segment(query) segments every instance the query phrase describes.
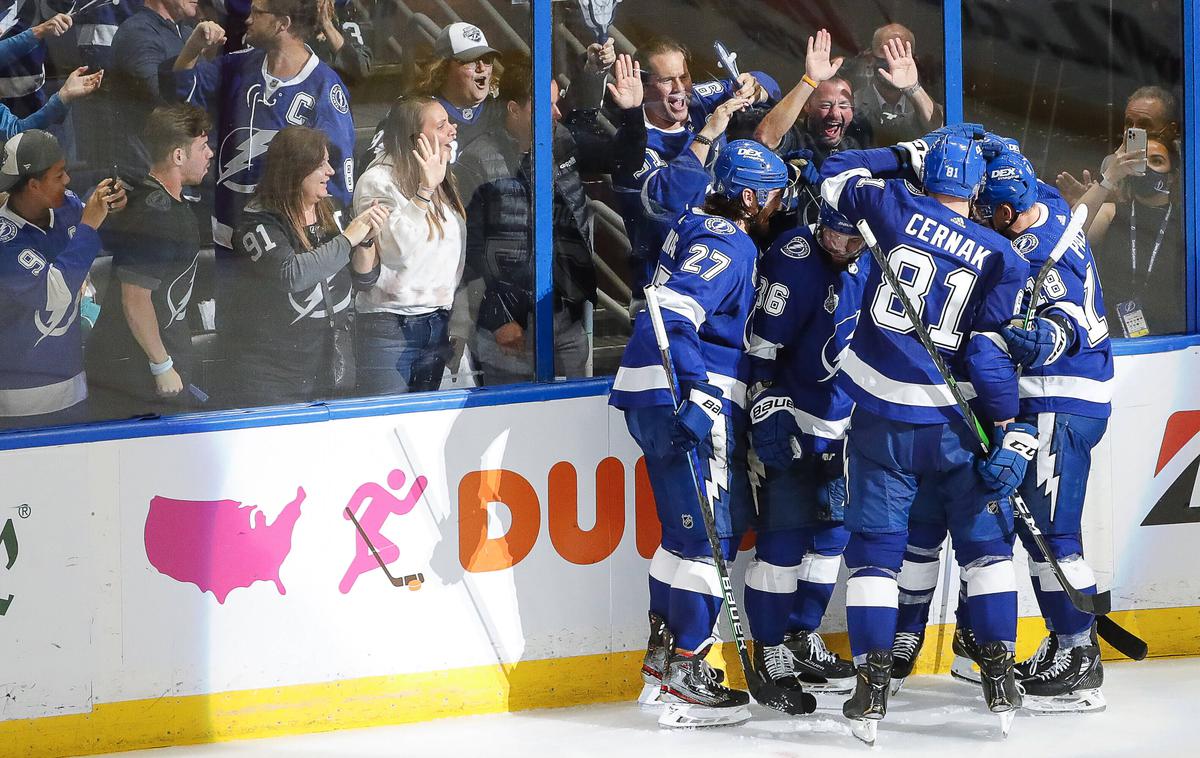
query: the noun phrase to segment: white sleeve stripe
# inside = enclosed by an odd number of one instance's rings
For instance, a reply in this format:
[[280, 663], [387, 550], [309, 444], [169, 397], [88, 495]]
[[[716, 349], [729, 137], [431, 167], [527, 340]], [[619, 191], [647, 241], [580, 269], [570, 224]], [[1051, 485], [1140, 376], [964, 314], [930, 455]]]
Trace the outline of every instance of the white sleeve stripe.
[[707, 315], [704, 308], [692, 297], [677, 292], [664, 285], [659, 285], [658, 290], [659, 303], [664, 309], [669, 310], [689, 320], [697, 330], [705, 321]]
[[825, 179], [821, 184], [821, 192], [822, 198], [836, 209], [840, 210], [839, 201], [847, 183], [854, 177], [872, 178], [870, 172], [864, 168], [854, 168], [832, 177]]
[[[613, 391], [634, 393], [655, 390], [668, 390], [668, 382], [666, 374], [661, 365], [655, 364], [639, 367], [619, 367], [614, 378]], [[724, 397], [739, 407], [745, 408], [748, 388], [744, 382], [725, 375], [708, 372], [707, 377], [709, 382], [721, 390]]]
[[982, 337], [987, 339], [994, 343], [1006, 355], [1010, 355], [1010, 352], [1006, 342], [1004, 340], [1001, 335], [995, 332], [973, 332], [971, 335], [971, 339], [978, 337]]
[[769, 342], [755, 334], [751, 334], [750, 343], [748, 354], [754, 357], [769, 360], [776, 360], [778, 349], [782, 347], [782, 344]]
[[[955, 406], [956, 402], [946, 384], [926, 384], [911, 382], [899, 382], [881, 373], [861, 359], [851, 348], [847, 349], [840, 365], [840, 370], [865, 392], [881, 400], [894, 404], [914, 407], [935, 408]], [[966, 399], [970, 400], [976, 396], [973, 385], [968, 382], [958, 382], [958, 386]]]
[[833, 420], [827, 420], [794, 407], [792, 411], [798, 425], [803, 432], [811, 436], [834, 440], [843, 439], [849, 426], [849, 417]]
[[1083, 377], [1062, 375], [1063, 376], [1022, 376], [1018, 381], [1019, 397], [1023, 399], [1030, 398], [1057, 397], [1101, 404], [1111, 403], [1113, 389], [1111, 380], [1096, 380]]

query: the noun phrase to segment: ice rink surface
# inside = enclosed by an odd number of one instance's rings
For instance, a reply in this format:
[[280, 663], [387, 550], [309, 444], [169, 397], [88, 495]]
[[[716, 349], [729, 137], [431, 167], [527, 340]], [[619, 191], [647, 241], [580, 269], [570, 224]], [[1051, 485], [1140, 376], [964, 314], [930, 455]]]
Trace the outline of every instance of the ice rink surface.
[[753, 705], [753, 720], [739, 726], [689, 730], [659, 729], [654, 712], [623, 703], [464, 717], [416, 724], [114, 754], [132, 756], [249, 758], [254, 757], [350, 758], [379, 756], [513, 758], [532, 756], [686, 758], [757, 758], [861, 756], [871, 753], [893, 756], [1000, 756], [1068, 758], [1072, 756], [1195, 756], [1195, 683], [1200, 680], [1200, 658], [1182, 658], [1106, 665], [1105, 693], [1109, 709], [1100, 713], [1041, 716], [1020, 712], [1007, 739], [1001, 739], [997, 718], [985, 712], [978, 688], [943, 676], [914, 676], [891, 701], [873, 749], [853, 738], [839, 708], [844, 696], [820, 696], [816, 714], [795, 718]]

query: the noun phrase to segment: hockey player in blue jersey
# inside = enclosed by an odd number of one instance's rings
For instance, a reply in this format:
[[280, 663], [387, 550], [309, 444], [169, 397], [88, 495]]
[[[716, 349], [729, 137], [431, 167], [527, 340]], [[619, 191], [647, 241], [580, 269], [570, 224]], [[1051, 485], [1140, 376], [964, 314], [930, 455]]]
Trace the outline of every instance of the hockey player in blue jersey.
[[749, 104], [775, 101], [781, 96], [779, 85], [765, 73], [756, 71], [741, 74], [738, 79], [719, 80], [693, 84], [689, 68], [690, 53], [682, 44], [662, 37], [641, 49], [645, 82], [644, 110], [647, 128], [644, 162], [632, 172], [614, 176], [614, 184], [630, 239], [636, 294], [652, 277], [663, 241], [682, 210], [702, 204], [709, 184], [711, 167], [724, 142], [724, 132], [733, 113]]
[[[866, 221], [877, 236], [881, 252], [957, 380], [970, 385], [978, 415], [994, 425], [992, 453], [977, 460], [977, 444], [936, 365], [918, 339], [900, 301], [875, 266], [869, 275], [854, 340], [843, 356], [839, 381], [855, 402], [847, 448], [847, 528], [852, 532], [844, 557], [850, 572], [847, 589], [847, 620], [857, 672], [856, 690], [843, 707], [844, 716], [860, 722], [868, 734], [886, 712], [898, 602], [897, 577], [903, 561], [911, 509], [919, 487], [933, 488], [939, 497], [929, 503], [943, 510], [967, 584], [973, 630], [980, 643], [985, 705], [996, 713], [1010, 712], [1022, 702], [1013, 674], [1016, 621], [1015, 577], [1012, 565], [1012, 514], [1008, 498], [1021, 481], [1037, 443], [1035, 427], [1014, 421], [1018, 408], [1017, 374], [999, 333], [1012, 317], [1029, 267], [1002, 236], [969, 220], [970, 206], [982, 184], [985, 164], [979, 142], [960, 133], [933, 136], [920, 150], [847, 151], [831, 156], [822, 168], [822, 197], [853, 222]], [[899, 175], [905, 156], [922, 186], [872, 175]]]
[[843, 523], [844, 506], [843, 447], [852, 404], [848, 395], [834, 381], [841, 352], [848, 345], [857, 321], [870, 256], [860, 257], [864, 243], [853, 225], [830, 206], [821, 203], [818, 225], [800, 227], [778, 238], [762, 258], [758, 301], [750, 341], [751, 371], [751, 414], [753, 447], [765, 470], [760, 483], [752, 473], [758, 509], [756, 555], [746, 571], [746, 615], [755, 640], [755, 666], [763, 676], [781, 687], [808, 686], [829, 691], [848, 691], [854, 684], [855, 667], [828, 651], [817, 631], [834, 589], [848, 535]]
[[662, 543], [652, 559], [649, 578], [651, 636], [643, 665], [644, 699], [669, 703], [659, 723], [667, 726], [731, 724], [749, 719], [748, 694], [722, 686], [723, 674], [705, 663], [723, 598], [692, 479], [689, 451], [697, 447], [704, 488], [711, 501], [725, 559], [732, 560], [753, 515], [746, 465], [746, 383], [748, 379], [747, 330], [755, 302], [756, 237], [764, 235], [771, 215], [777, 210], [788, 173], [782, 161], [757, 142], [731, 142], [715, 166], [714, 188], [703, 207], [684, 212], [665, 242], [654, 279], [684, 403], [675, 410], [648, 314], [640, 313], [613, 384], [610, 404], [625, 411], [628, 430], [643, 450], [662, 530]]
[[[1113, 360], [1097, 266], [1082, 232], [1048, 275], [1039, 293], [1031, 330], [1014, 323], [1001, 331], [1012, 357], [1021, 365], [1019, 420], [1037, 427], [1040, 447], [1035, 463], [1019, 488], [1048, 544], [1072, 585], [1086, 594], [1096, 593], [1095, 576], [1083, 557], [1081, 520], [1092, 450], [1104, 434], [1110, 412]], [[1018, 532], [1029, 554], [1034, 591], [1050, 634], [1033, 657], [1015, 667], [1026, 696], [1026, 708], [1051, 711], [1097, 710], [1106, 706], [1099, 688], [1104, 678], [1099, 649], [1092, 638], [1093, 617], [1075, 608], [1027, 531], [1018, 523]], [[1022, 314], [1028, 305], [1033, 280], [1066, 229], [1072, 211], [1057, 190], [1038, 180], [1032, 166], [1013, 141], [1005, 140], [1004, 149], [988, 162], [986, 181], [975, 208], [983, 220], [1012, 241], [1013, 247], [1030, 262]], [[916, 581], [911, 575], [931, 567], [907, 564], [902, 583], [929, 585], [927, 593], [912, 596], [918, 602], [902, 611], [903, 622], [896, 640], [925, 627], [933, 583]], [[927, 556], [920, 563], [936, 562], [941, 536], [936, 528], [913, 524], [909, 550]], [[957, 632], [955, 674], [963, 678], [977, 677], [968, 664], [973, 645]]]
[[65, 156], [57, 140], [47, 132], [29, 129], [4, 143], [0, 165], [0, 192], [8, 193], [0, 212], [0, 427], [34, 426], [85, 421], [87, 393], [79, 312], [82, 284], [101, 246], [97, 231], [110, 211], [125, 205], [125, 192], [110, 179], [103, 180], [85, 204], [69, 190]]
[[207, 21], [197, 25], [174, 64], [177, 97], [210, 110], [218, 126], [216, 133], [217, 174], [213, 234], [219, 252], [227, 256], [232, 248], [232, 234], [262, 172], [268, 143], [286, 126], [305, 126], [323, 131], [329, 138], [329, 161], [337, 173], [329, 185], [331, 195], [341, 208], [349, 205], [353, 188], [354, 127], [346, 89], [339, 76], [304, 44], [317, 25], [317, 3], [303, 0], [253, 0], [246, 33], [249, 49], [223, 55], [212, 61], [202, 59], [206, 51], [219, 49], [225, 38], [219, 27]]

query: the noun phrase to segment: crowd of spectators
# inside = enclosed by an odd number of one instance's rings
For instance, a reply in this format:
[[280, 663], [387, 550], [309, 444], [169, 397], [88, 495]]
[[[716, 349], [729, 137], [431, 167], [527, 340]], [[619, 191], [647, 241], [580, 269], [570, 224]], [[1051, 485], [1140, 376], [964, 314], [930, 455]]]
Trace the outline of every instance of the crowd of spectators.
[[[598, 267], [620, 271], [634, 311], [676, 217], [705, 198], [713, 164], [727, 140], [752, 136], [785, 158], [792, 173], [782, 227], [815, 221], [818, 168], [835, 151], [910, 141], [942, 125], [945, 116], [936, 91], [927, 90], [914, 32], [897, 22], [880, 25], [863, 48], [839, 51], [824, 28], [809, 38], [803, 61], [710, 81], [694, 82], [689, 46], [665, 36], [643, 39], [635, 55], [618, 55], [614, 40], [596, 41], [556, 73], [552, 86], [553, 166], [541, 173], [533, 167], [532, 68], [526, 53], [494, 47], [480, 26], [457, 20], [403, 53], [412, 64], [369, 141], [353, 118], [351, 87], [370, 81], [377, 58], [363, 34], [364, 5], [340, 0], [162, 0], [9, 2], [12, 7], [0, 22], [0, 130], [6, 143], [0, 178], [10, 193], [0, 211], [0, 422], [7, 427], [434, 390], [454, 377], [492, 386], [534, 378], [534, 261], [532, 197], [535, 179], [553, 183], [554, 375], [584, 377], [592, 364], [591, 314], [598, 297]], [[1100, 167], [1057, 177], [1064, 196], [1091, 209], [1088, 224], [1114, 319], [1131, 336], [1182, 329], [1183, 298], [1145, 297], [1150, 288], [1183, 280], [1180, 114], [1169, 90], [1146, 86], [1129, 97], [1125, 124], [1148, 133], [1146, 153], [1118, 147]], [[629, 241], [628, 258], [611, 267], [602, 262], [594, 197], [612, 202]], [[75, 40], [77, 66], [48, 79], [47, 40]], [[101, 313], [85, 343], [84, 322], [91, 322], [95, 296]], [[33, 169], [13, 162], [26, 153], [38, 156]], [[774, 77], [794, 78], [802, 76], [786, 93]]]

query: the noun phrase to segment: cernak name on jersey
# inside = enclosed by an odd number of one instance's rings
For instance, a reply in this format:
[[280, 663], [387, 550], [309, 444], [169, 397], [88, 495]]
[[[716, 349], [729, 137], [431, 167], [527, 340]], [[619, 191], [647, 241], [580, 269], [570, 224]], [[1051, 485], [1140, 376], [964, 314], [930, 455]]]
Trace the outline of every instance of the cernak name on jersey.
[[903, 229], [905, 233], [934, 247], [940, 248], [953, 255], [962, 259], [977, 270], [982, 270], [985, 260], [993, 252], [978, 244], [963, 232], [955, 231], [935, 220], [914, 212]]

